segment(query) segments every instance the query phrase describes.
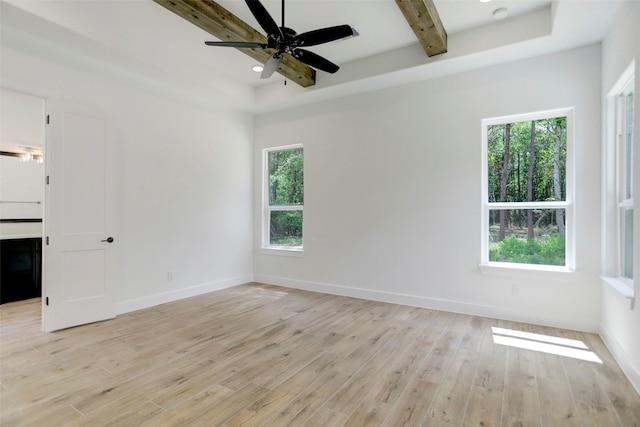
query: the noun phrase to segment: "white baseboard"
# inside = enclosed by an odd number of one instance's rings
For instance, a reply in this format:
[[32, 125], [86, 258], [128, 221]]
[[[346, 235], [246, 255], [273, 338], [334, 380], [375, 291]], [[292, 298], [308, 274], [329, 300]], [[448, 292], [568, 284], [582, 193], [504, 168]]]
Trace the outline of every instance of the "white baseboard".
[[505, 307], [484, 305], [404, 294], [312, 282], [296, 280], [273, 276], [263, 275], [254, 275], [254, 281], [263, 283], [323, 293], [404, 305], [458, 313], [527, 323], [595, 333], [599, 333], [600, 327], [599, 322], [579, 321], [560, 316], [553, 318], [542, 316], [538, 313], [524, 312], [519, 308]]
[[116, 314], [118, 315], [174, 301], [199, 295], [247, 283], [253, 281], [253, 276], [246, 275], [198, 285], [185, 288], [148, 296], [140, 298], [116, 303]]
[[632, 384], [636, 391], [640, 394], [640, 372], [633, 366], [627, 353], [614, 337], [605, 327], [601, 327], [600, 335], [603, 341], [613, 356], [616, 361]]

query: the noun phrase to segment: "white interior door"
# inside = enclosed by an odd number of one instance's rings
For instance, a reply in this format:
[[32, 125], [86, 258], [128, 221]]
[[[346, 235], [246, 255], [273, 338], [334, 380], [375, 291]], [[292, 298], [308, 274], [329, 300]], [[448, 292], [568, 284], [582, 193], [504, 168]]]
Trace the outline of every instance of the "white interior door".
[[115, 317], [114, 280], [115, 217], [115, 199], [113, 122], [110, 112], [97, 108], [60, 100], [49, 100], [47, 104], [48, 119], [46, 148], [45, 225], [43, 288], [43, 330], [51, 331]]

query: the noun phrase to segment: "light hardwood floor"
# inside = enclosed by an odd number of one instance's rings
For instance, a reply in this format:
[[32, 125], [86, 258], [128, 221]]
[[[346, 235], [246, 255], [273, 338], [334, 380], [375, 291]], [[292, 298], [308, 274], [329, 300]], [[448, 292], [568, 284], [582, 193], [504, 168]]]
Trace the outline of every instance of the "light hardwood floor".
[[[597, 335], [578, 332], [328, 295], [257, 284], [248, 284], [123, 315], [111, 320], [48, 334], [40, 332], [40, 300], [1, 305], [0, 425], [5, 426], [229, 426], [483, 426], [640, 426], [640, 399]], [[598, 356], [603, 364], [495, 343], [494, 336], [521, 344], [546, 345], [546, 350], [576, 350], [582, 356]]]

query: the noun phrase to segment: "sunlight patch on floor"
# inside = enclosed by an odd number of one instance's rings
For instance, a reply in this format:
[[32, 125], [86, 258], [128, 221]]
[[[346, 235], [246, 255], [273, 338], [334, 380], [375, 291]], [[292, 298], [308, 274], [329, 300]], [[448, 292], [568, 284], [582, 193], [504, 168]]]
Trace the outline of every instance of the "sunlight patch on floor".
[[495, 344], [503, 345], [535, 351], [567, 357], [601, 364], [604, 362], [581, 341], [564, 338], [526, 332], [496, 327], [492, 327], [493, 336], [493, 340]]

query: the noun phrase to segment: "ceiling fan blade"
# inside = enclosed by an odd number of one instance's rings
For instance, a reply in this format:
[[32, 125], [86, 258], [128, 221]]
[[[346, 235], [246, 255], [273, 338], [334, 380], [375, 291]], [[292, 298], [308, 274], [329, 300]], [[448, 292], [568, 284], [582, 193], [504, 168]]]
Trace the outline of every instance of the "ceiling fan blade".
[[293, 56], [300, 61], [312, 67], [332, 74], [338, 71], [340, 67], [326, 59], [310, 51], [302, 49], [295, 49], [292, 53]]
[[278, 69], [283, 60], [284, 55], [280, 53], [276, 53], [271, 56], [265, 65], [260, 77], [262, 79], [266, 79], [272, 76], [274, 72]]
[[272, 35], [277, 36], [283, 37], [282, 32], [274, 20], [263, 5], [261, 4], [259, 0], [245, 0], [245, 1], [251, 12], [259, 24], [265, 31], [268, 37]]
[[358, 34], [350, 25], [341, 25], [339, 26], [329, 27], [315, 30], [303, 33], [295, 36], [299, 46], [313, 46], [350, 37]]
[[230, 41], [223, 41], [217, 42], [209, 41], [205, 41], [205, 44], [209, 46], [229, 47], [240, 48], [256, 48], [265, 49], [267, 46], [267, 44], [261, 43], [248, 42]]

